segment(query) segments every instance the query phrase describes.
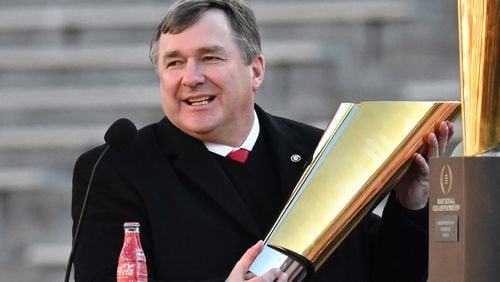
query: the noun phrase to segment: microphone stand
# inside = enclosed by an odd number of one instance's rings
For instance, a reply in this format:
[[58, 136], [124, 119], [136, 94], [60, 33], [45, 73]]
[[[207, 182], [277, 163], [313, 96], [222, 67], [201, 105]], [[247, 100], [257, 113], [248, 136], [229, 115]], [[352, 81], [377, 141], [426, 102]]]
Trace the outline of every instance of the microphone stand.
[[64, 282], [68, 282], [72, 268], [74, 257], [74, 253], [78, 240], [79, 232], [83, 217], [86, 210], [88, 200], [91, 189], [93, 178], [97, 167], [106, 152], [110, 149], [110, 145], [106, 145], [104, 149], [99, 156], [92, 170], [91, 174], [82, 206], [79, 217], [73, 240], [71, 249], [66, 269], [65, 275]]

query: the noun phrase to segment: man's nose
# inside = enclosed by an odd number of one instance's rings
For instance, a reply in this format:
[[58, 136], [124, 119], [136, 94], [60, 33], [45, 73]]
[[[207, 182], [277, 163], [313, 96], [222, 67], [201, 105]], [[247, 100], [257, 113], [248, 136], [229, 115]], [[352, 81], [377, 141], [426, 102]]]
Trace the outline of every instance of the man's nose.
[[195, 87], [200, 84], [204, 82], [204, 75], [200, 65], [196, 61], [192, 60], [191, 60], [187, 62], [187, 63], [183, 73], [182, 82], [183, 85], [189, 87]]

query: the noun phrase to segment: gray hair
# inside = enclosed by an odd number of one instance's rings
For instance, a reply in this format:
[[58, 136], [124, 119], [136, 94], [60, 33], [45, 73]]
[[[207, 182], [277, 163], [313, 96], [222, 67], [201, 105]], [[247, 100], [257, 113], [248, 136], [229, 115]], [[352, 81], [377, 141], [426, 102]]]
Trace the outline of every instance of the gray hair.
[[149, 59], [156, 68], [158, 60], [159, 40], [162, 34], [178, 34], [195, 24], [205, 12], [211, 9], [218, 9], [224, 12], [229, 19], [233, 34], [241, 52], [243, 61], [249, 65], [258, 56], [262, 53], [261, 46], [260, 36], [253, 11], [243, 0], [180, 0], [171, 6], [166, 15], [154, 31], [153, 37], [150, 44]]

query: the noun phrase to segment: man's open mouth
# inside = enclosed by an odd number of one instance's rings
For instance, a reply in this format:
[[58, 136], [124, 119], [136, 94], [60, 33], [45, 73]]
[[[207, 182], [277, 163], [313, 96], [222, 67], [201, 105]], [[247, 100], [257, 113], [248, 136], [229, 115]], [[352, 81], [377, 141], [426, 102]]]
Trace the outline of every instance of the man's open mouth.
[[209, 103], [215, 99], [215, 96], [203, 96], [205, 97], [200, 97], [196, 98], [186, 99], [185, 102], [190, 105], [193, 106], [205, 105]]

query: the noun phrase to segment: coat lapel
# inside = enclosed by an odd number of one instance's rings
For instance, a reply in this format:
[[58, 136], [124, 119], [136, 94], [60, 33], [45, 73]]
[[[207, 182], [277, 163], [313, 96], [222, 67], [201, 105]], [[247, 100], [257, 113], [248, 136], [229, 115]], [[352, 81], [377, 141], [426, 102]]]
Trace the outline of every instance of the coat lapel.
[[201, 189], [235, 220], [244, 228], [253, 235], [260, 237], [262, 236], [256, 223], [254, 218], [246, 207], [233, 185], [229, 180], [222, 169], [218, 164], [213, 155], [206, 148], [203, 143], [185, 134], [176, 128], [166, 119], [160, 123], [159, 136], [166, 153], [174, 158], [174, 167], [195, 183]]
[[298, 181], [301, 175], [309, 163], [315, 148], [314, 142], [304, 142], [304, 138], [315, 138], [312, 136], [306, 136], [298, 135], [295, 131], [290, 129], [282, 123], [277, 123], [276, 118], [263, 111], [260, 107], [256, 106], [256, 110], [261, 124], [261, 130], [268, 136], [269, 144], [273, 154], [273, 158], [276, 162], [276, 166], [279, 176], [282, 193], [284, 200], [287, 200]]

